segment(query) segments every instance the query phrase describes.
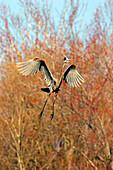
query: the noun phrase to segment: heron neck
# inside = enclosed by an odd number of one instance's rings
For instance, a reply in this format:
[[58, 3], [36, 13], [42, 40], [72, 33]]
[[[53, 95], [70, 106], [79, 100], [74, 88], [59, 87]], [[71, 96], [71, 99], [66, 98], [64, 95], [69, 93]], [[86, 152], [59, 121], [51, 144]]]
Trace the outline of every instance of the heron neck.
[[61, 70], [61, 74], [59, 75], [58, 80], [56, 84], [57, 87], [60, 87], [64, 74], [66, 62], [63, 62]]

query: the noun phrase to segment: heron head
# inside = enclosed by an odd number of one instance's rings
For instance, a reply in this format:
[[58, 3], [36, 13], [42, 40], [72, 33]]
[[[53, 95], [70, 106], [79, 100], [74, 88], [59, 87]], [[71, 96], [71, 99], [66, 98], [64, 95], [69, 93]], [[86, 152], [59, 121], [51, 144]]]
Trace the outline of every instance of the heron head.
[[71, 60], [70, 58], [69, 60], [67, 56], [64, 57], [64, 62], [70, 62]]

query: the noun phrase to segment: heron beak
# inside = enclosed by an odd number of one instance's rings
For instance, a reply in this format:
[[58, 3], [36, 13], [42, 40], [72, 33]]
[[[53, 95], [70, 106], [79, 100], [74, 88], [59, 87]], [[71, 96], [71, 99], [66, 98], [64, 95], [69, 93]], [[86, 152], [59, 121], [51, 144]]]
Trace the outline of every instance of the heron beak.
[[68, 62], [72, 61], [72, 59], [67, 59], [67, 63]]

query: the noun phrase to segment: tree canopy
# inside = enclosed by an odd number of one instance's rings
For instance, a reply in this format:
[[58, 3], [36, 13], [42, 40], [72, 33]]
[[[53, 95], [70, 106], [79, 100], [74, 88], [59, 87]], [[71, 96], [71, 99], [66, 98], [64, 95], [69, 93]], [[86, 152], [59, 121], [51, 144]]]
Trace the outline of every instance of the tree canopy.
[[[56, 23], [56, 19], [52, 17], [50, 10], [47, 3], [40, 7], [37, 3], [31, 0], [27, 1], [19, 0], [22, 9], [23, 15], [14, 15], [5, 5], [1, 4], [0, 23], [0, 82], [0, 165], [1, 169], [70, 169], [113, 169], [113, 0], [107, 0], [103, 7], [98, 7], [89, 25], [86, 25], [84, 32], [84, 37], [80, 37], [79, 34], [81, 31], [80, 27], [78, 29], [78, 16], [83, 7], [82, 6], [79, 0], [75, 1], [70, 0], [70, 3], [63, 9], [60, 21]], [[85, 82], [80, 88], [73, 88], [64, 83], [62, 84], [62, 88], [58, 96], [55, 106], [55, 115], [52, 121], [50, 119], [51, 109], [51, 105], [54, 95], [52, 96], [47, 105], [44, 112], [43, 116], [40, 121], [38, 117], [46, 97], [46, 94], [39, 90], [46, 85], [45, 84], [40, 73], [32, 76], [23, 76], [17, 71], [16, 64], [19, 61], [23, 61], [37, 57], [44, 59], [54, 76], [58, 77], [61, 70], [61, 67], [63, 56], [68, 54], [85, 80]]]

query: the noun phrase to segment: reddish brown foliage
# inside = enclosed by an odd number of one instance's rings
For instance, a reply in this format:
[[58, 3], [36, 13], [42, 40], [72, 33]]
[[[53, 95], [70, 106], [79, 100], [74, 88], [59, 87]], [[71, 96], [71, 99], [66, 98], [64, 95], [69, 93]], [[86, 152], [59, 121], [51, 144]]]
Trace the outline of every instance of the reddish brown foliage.
[[[25, 6], [24, 17], [24, 24], [19, 16], [14, 16], [10, 13], [9, 18], [8, 16], [6, 6], [3, 10], [3, 15], [0, 16], [2, 25], [0, 28], [0, 32], [1, 36], [0, 41], [1, 64], [0, 71], [0, 145], [0, 165], [1, 169], [94, 169], [113, 169], [113, 112], [112, 114], [113, 108], [113, 69], [112, 71], [113, 63], [113, 49], [112, 45], [113, 41], [113, 31], [107, 22], [108, 13], [113, 10], [113, 4], [112, 0], [107, 2], [104, 9], [98, 8], [92, 21], [91, 25], [87, 26], [85, 42], [77, 36], [78, 32], [72, 30], [76, 21], [73, 21], [80, 5], [78, 0], [75, 6], [74, 1], [70, 0], [70, 4], [73, 9], [67, 17], [66, 9], [64, 9], [59, 26], [57, 29], [54, 22], [51, 18], [49, 8], [38, 8], [38, 5], [27, 1], [21, 3]], [[19, 74], [16, 67], [16, 62], [26, 60], [35, 57], [40, 57], [44, 59], [54, 76], [58, 78], [61, 67], [63, 55], [68, 52], [74, 63], [79, 71], [84, 76], [85, 82], [83, 86], [77, 89], [71, 88], [68, 84], [63, 83], [57, 100], [55, 106], [55, 115], [54, 120], [50, 121], [51, 105], [54, 96], [52, 96], [45, 109], [44, 115], [40, 121], [37, 116], [40, 112], [46, 97], [46, 94], [41, 92], [40, 88], [46, 86], [39, 72], [37, 75], [25, 77]], [[113, 26], [113, 23], [111, 15], [109, 19]], [[103, 15], [105, 10], [107, 16]]]

